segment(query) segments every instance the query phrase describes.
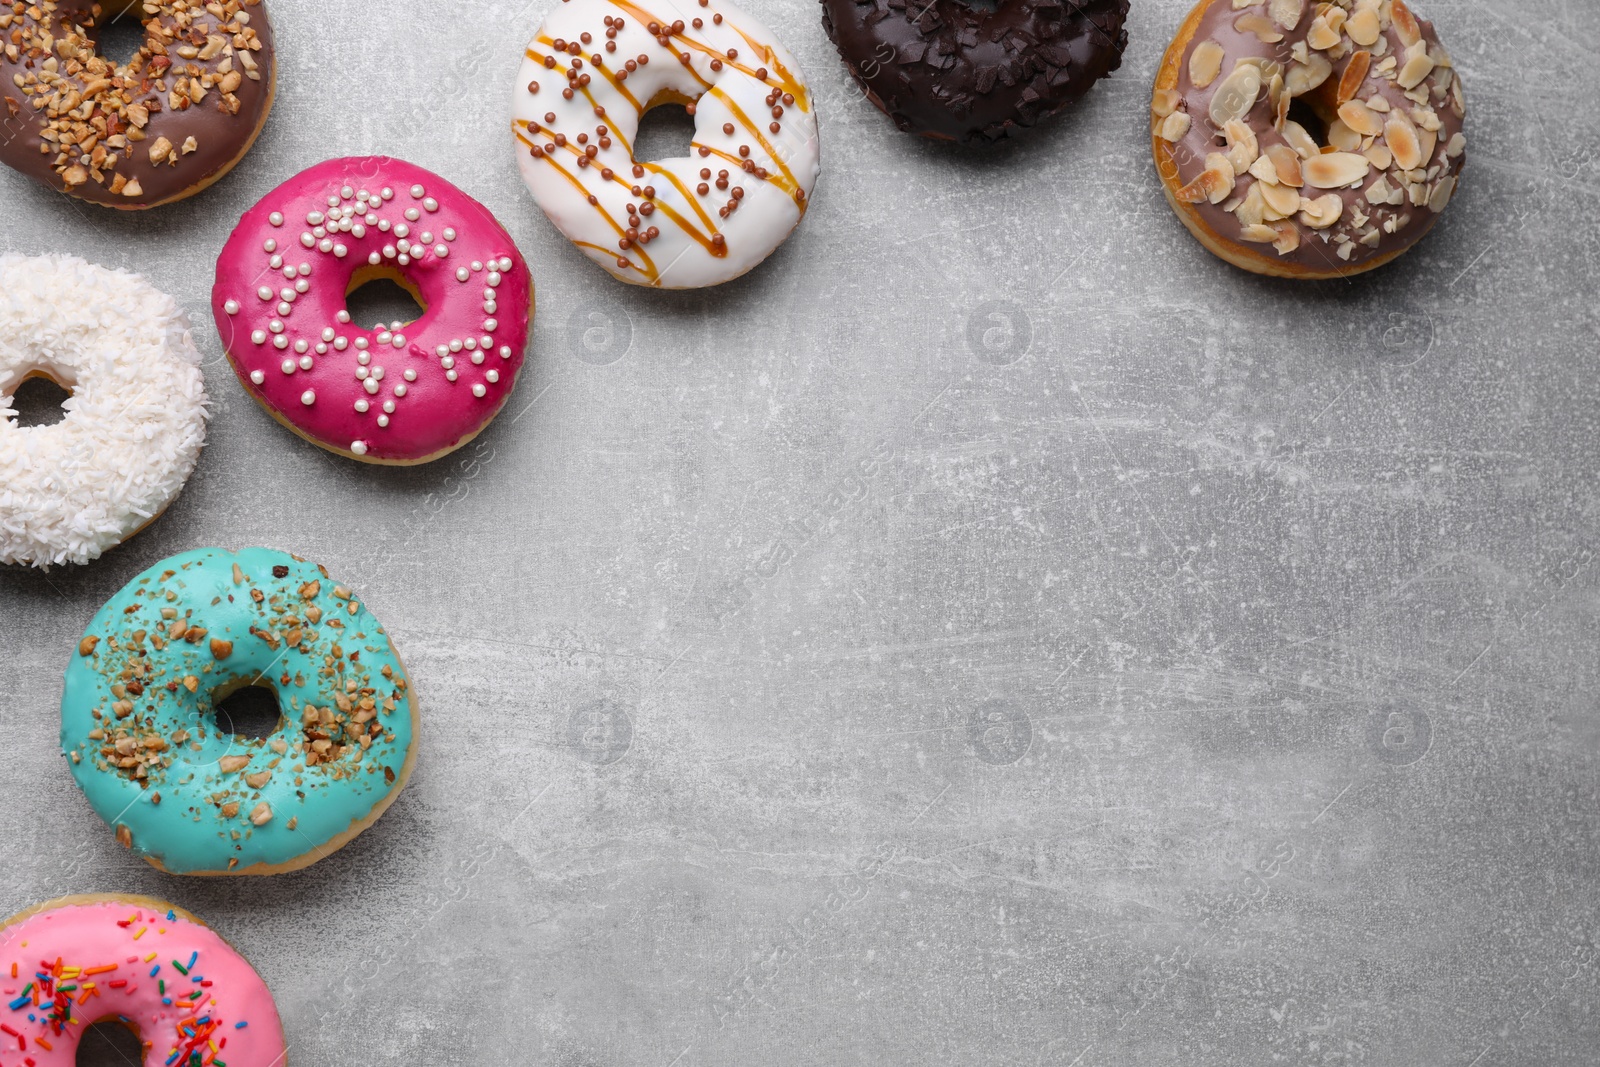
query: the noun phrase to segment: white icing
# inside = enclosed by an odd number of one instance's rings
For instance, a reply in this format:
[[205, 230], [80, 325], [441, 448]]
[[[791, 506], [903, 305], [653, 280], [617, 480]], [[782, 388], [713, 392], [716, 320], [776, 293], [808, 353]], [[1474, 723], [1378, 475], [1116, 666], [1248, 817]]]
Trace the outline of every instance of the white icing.
[[[0, 563], [30, 563], [40, 566], [91, 561], [157, 516], [177, 497], [195, 464], [204, 441], [207, 402], [198, 354], [186, 318], [174, 300], [137, 276], [92, 265], [75, 257], [0, 255]], [[22, 379], [37, 370], [72, 389], [65, 419], [53, 426], [17, 427], [10, 397]]]

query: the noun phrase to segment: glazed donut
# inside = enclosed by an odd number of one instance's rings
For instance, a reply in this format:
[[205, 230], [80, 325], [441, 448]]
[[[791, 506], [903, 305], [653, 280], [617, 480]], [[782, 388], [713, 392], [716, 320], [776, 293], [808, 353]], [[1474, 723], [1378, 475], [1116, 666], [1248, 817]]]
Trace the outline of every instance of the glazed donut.
[[[766, 258], [799, 225], [819, 172], [819, 143], [813, 97], [793, 57], [760, 23], [725, 0], [699, 0], [698, 7], [667, 0], [571, 0], [552, 11], [527, 47], [514, 99], [513, 128], [522, 174], [536, 201], [559, 230], [585, 254], [624, 282], [678, 290], [715, 285], [742, 275]], [[635, 159], [632, 150], [643, 113], [662, 103], [684, 103], [696, 121], [690, 156], [653, 161]]]
[[990, 144], [1024, 132], [1081, 98], [1098, 81], [1119, 68], [1127, 41], [1128, 0], [1006, 0], [991, 11], [961, 0], [822, 0], [824, 28], [870, 101], [893, 120], [899, 129], [927, 138], [976, 145]]
[[79, 1045], [90, 1023], [111, 1020], [127, 1026], [141, 1039], [145, 1067], [281, 1067], [286, 1051], [283, 1029], [271, 992], [248, 962], [197, 917], [168, 903], [137, 895], [83, 894], [48, 901], [7, 919], [0, 929], [0, 1060], [7, 1067], [74, 1067]]
[[[342, 847], [379, 818], [403, 788], [414, 763], [417, 711], [414, 693], [390, 638], [349, 589], [331, 582], [325, 570], [287, 553], [254, 547], [234, 554], [220, 549], [197, 549], [164, 560], [139, 575], [100, 609], [85, 632], [66, 671], [60, 741], [76, 782], [122, 844], [169, 874], [273, 874], [300, 869]], [[248, 685], [269, 688], [277, 698], [281, 719], [270, 736], [254, 740], [219, 729], [214, 719], [219, 702]]]
[[[1402, 0], [1203, 0], [1190, 14], [1168, 50], [1157, 77], [1151, 119], [1154, 154], [1166, 195], [1184, 224], [1210, 251], [1237, 266], [1260, 274], [1313, 280], [1349, 276], [1379, 267], [1407, 251], [1431, 229], [1455, 192], [1464, 161], [1464, 103], [1460, 79], [1430, 24], [1417, 19]], [[1297, 120], [1296, 104], [1307, 108], [1304, 122]]]
[[[260, 0], [46, 0], [0, 6], [0, 66], [0, 161], [49, 186], [86, 201], [122, 209], [142, 209], [185, 199], [219, 180], [248, 152], [264, 125], [274, 97], [276, 68], [272, 30]], [[128, 11], [140, 12], [147, 37], [137, 54], [124, 65], [110, 63], [96, 52], [101, 29]]]
[[[137, 276], [63, 256], [33, 257], [0, 256], [0, 564], [29, 563], [38, 566], [89, 562], [149, 524], [177, 498], [196, 463], [204, 441], [207, 406], [200, 361], [184, 315], [173, 300]], [[11, 399], [19, 383], [34, 377], [46, 377], [72, 392], [63, 421], [50, 426], [18, 427]]]
[[[521, 368], [533, 314], [533, 278], [511, 238], [486, 208], [446, 180], [411, 164], [386, 157], [334, 159], [304, 171], [270, 193], [242, 217], [218, 259], [212, 306], [228, 357], [245, 388], [274, 418], [310, 442], [342, 455], [374, 463], [414, 464], [431, 461], [467, 443], [490, 422], [506, 402]], [[351, 322], [346, 295], [376, 278], [389, 278], [405, 288], [425, 310], [417, 322], [365, 329]]]

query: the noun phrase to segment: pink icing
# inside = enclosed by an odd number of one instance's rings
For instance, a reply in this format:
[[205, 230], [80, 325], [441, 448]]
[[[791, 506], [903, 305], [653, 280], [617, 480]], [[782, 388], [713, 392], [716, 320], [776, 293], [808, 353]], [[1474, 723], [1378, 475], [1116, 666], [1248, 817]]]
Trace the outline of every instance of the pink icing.
[[[287, 422], [326, 447], [375, 459], [414, 461], [446, 452], [480, 430], [504, 404], [519, 372], [531, 326], [531, 274], [509, 235], [484, 206], [437, 175], [389, 156], [334, 159], [302, 172], [270, 193], [244, 215], [218, 258], [212, 306], [224, 345], [244, 386]], [[420, 294], [426, 310], [420, 319], [392, 332], [349, 322], [344, 299], [358, 270], [377, 269], [401, 276]]]
[[133, 1023], [146, 1047], [143, 1067], [189, 1067], [197, 1051], [203, 1066], [220, 1059], [230, 1067], [281, 1067], [285, 1053], [282, 1027], [270, 992], [254, 969], [215, 933], [190, 921], [130, 901], [64, 905], [34, 915], [0, 932], [0, 1067], [74, 1067], [78, 1045], [87, 1026], [97, 1021], [124, 1019]]

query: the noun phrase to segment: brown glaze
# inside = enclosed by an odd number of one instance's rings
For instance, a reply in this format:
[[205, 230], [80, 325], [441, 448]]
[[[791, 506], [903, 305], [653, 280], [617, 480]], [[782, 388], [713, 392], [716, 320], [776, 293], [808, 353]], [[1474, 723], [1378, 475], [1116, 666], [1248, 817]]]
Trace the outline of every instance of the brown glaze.
[[[220, 179], [247, 151], [264, 123], [272, 102], [276, 67], [271, 29], [263, 0], [136, 0], [94, 4], [77, 0], [36, 0], [32, 4], [0, 2], [0, 161], [46, 185], [85, 200], [122, 209], [146, 208], [181, 199]], [[94, 50], [101, 28], [120, 17], [143, 17], [147, 37], [139, 52], [124, 66], [111, 65]]]
[[[1258, 273], [1311, 278], [1343, 277], [1377, 267], [1408, 250], [1430, 230], [1449, 201], [1464, 163], [1464, 106], [1459, 79], [1431, 24], [1417, 19], [1402, 0], [1281, 0], [1236, 4], [1234, 0], [1204, 0], [1193, 11], [1169, 49], [1157, 78], [1152, 117], [1153, 146], [1167, 194], [1186, 225], [1218, 256]], [[1274, 234], [1251, 228], [1263, 192], [1285, 193], [1290, 186], [1273, 189], [1248, 169], [1217, 185], [1205, 172], [1215, 170], [1216, 154], [1229, 155], [1231, 142], [1213, 121], [1212, 109], [1240, 64], [1265, 64], [1258, 98], [1240, 120], [1256, 137], [1258, 153], [1293, 151], [1301, 167], [1314, 165], [1287, 109], [1296, 100], [1317, 115], [1308, 131], [1320, 156], [1363, 156], [1368, 164], [1356, 181], [1319, 187], [1306, 172], [1296, 190], [1303, 201], [1338, 202], [1338, 221], [1330, 226], [1313, 225], [1328, 216], [1294, 211], [1285, 216], [1270, 207], [1261, 223]], [[1297, 94], [1287, 86], [1275, 106], [1271, 74], [1317, 78], [1320, 56], [1328, 63], [1327, 79]], [[1339, 106], [1353, 102], [1371, 105], [1377, 132], [1361, 134], [1339, 119]], [[1415, 133], [1422, 159], [1408, 169], [1390, 146]], [[1409, 90], [1399, 81], [1408, 64], [1408, 53], [1427, 57], [1410, 71], [1428, 70]], [[1351, 33], [1351, 19], [1369, 20]], [[1390, 120], [1410, 129], [1390, 130]]]
[[980, 145], [999, 141], [1036, 125], [1084, 95], [1094, 83], [1118, 68], [1128, 39], [1124, 28], [1129, 0], [999, 0], [996, 10], [982, 10], [961, 0], [822, 0], [824, 27], [867, 97], [902, 129], [924, 137]]

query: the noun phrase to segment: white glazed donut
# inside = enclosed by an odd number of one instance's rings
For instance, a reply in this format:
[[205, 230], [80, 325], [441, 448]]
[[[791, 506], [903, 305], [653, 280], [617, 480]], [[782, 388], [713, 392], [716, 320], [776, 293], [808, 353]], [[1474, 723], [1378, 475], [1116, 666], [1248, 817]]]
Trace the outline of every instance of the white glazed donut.
[[[820, 167], [815, 102], [791, 54], [758, 22], [726, 0], [567, 0], [548, 16], [528, 46], [516, 88], [512, 130], [524, 179], [547, 217], [583, 252], [624, 282], [663, 288], [695, 288], [723, 283], [752, 269], [782, 243], [804, 215]], [[697, 122], [690, 156], [655, 161], [636, 160], [631, 151], [644, 112], [661, 103], [685, 103]]]
[[[99, 267], [73, 257], [0, 255], [0, 564], [30, 563], [36, 566], [89, 562], [147, 525], [177, 497], [197, 461], [203, 443], [207, 410], [200, 360], [185, 317], [173, 299], [133, 274]], [[54, 426], [18, 427], [11, 397], [21, 381], [46, 376], [71, 392], [65, 418]]]

